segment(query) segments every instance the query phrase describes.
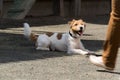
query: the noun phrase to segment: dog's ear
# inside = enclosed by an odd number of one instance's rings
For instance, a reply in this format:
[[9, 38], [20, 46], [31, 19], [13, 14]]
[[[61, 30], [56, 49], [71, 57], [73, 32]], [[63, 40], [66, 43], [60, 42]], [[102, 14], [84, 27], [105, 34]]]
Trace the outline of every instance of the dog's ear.
[[81, 19], [78, 20], [82, 22], [85, 24], [87, 23], [85, 22]]
[[84, 22], [82, 19], [79, 19], [79, 21]]
[[76, 21], [74, 18], [72, 21]]
[[68, 22], [69, 25], [72, 25], [76, 20], [74, 18], [73, 20]]
[[85, 22], [81, 19], [79, 19], [80, 21], [84, 23], [84, 27], [86, 27], [86, 22]]

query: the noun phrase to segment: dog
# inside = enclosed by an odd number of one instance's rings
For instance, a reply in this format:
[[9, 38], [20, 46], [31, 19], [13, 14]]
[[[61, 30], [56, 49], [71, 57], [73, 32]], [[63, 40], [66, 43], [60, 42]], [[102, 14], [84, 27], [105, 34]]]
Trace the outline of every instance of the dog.
[[69, 54], [77, 54], [88, 55], [94, 53], [94, 52], [88, 50], [84, 48], [84, 47], [80, 39], [83, 34], [84, 30], [85, 32], [86, 25], [84, 21], [82, 19], [78, 20], [73, 19], [72, 21], [68, 22], [68, 23], [70, 27], [69, 32], [63, 33], [55, 33], [49, 32], [42, 34], [40, 34], [38, 35], [32, 32], [31, 31], [30, 27], [28, 23], [24, 23], [23, 26], [24, 24], [24, 36], [34, 42], [35, 42], [36, 49], [39, 50], [43, 50], [58, 51], [65, 51]]

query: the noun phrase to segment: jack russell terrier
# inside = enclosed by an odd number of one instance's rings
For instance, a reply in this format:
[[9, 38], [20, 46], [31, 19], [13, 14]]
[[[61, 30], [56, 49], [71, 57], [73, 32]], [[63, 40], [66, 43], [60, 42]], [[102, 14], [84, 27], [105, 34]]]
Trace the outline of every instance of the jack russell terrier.
[[84, 21], [80, 19], [81, 20], [74, 20], [73, 18], [73, 20], [69, 22], [70, 28], [69, 32], [65, 33], [55, 33], [49, 32], [42, 34], [37, 35], [37, 34], [32, 33], [30, 27], [28, 23], [24, 23], [24, 36], [29, 39], [35, 42], [36, 48], [37, 50], [41, 50], [45, 49], [43, 50], [47, 49], [47, 50], [49, 49], [51, 51], [65, 51], [69, 54], [78, 54], [87, 55], [95, 53], [93, 52], [88, 50], [84, 48], [84, 47], [81, 41], [80, 42], [80, 37], [81, 37], [84, 31], [86, 26]]

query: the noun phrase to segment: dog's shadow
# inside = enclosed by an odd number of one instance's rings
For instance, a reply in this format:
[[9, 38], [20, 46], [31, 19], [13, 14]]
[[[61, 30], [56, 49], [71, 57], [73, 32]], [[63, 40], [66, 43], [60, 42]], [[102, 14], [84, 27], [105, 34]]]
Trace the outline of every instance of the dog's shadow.
[[108, 73], [120, 75], [120, 72], [113, 71], [103, 70], [97, 70], [97, 72], [100, 72], [103, 73], [101, 72]]
[[35, 49], [35, 44], [32, 42], [26, 39], [25, 39], [23, 35], [13, 34], [1, 33], [0, 36], [1, 36], [0, 41], [1, 46], [0, 47], [0, 63], [16, 62], [21, 61], [37, 60], [38, 59], [54, 58], [58, 57], [69, 56], [66, 52], [58, 52], [54, 51], [54, 52], [52, 51], [38, 50]]
[[104, 41], [102, 40], [81, 40], [85, 48], [92, 51], [97, 51], [102, 49], [103, 47], [103, 45]]
[[[0, 53], [0, 63], [16, 62], [17, 61], [26, 61], [40, 59], [53, 58], [66, 56], [70, 56], [72, 55], [68, 55], [66, 52], [48, 51], [38, 51], [35, 49], [35, 45], [31, 42], [25, 39], [23, 35], [13, 34], [1, 33], [0, 44], [1, 42]], [[97, 50], [101, 49], [101, 48], [103, 41], [95, 40], [82, 40], [82, 41], [85, 46], [85, 48], [93, 51], [97, 51]]]

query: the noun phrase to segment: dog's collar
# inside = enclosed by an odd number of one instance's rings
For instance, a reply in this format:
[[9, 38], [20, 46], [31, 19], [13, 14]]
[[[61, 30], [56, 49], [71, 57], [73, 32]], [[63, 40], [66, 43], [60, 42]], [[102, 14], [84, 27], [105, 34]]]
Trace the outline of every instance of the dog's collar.
[[69, 30], [69, 35], [74, 38], [78, 38], [77, 37], [72, 35], [72, 32], [71, 34]]

